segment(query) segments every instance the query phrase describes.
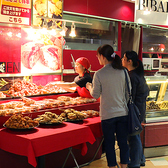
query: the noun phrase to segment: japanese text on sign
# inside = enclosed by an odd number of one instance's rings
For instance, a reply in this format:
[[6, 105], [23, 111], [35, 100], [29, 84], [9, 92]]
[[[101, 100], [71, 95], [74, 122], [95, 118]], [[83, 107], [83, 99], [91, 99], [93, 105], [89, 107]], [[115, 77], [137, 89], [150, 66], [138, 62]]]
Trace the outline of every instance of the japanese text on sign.
[[16, 16], [27, 17], [30, 15], [30, 9], [25, 8], [21, 8], [12, 6], [2, 5], [2, 9], [1, 14], [4, 15]]
[[22, 23], [22, 18], [9, 17], [9, 22], [14, 23]]

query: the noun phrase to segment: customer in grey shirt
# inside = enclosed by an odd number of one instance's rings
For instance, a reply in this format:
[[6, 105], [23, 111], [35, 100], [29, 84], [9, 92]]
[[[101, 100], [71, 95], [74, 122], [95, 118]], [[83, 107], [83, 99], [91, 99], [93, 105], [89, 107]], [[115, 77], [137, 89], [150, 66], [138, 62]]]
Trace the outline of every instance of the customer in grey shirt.
[[[115, 151], [115, 135], [116, 133], [118, 143], [120, 150], [120, 154], [121, 168], [126, 168], [129, 161], [129, 150], [127, 142], [128, 128], [128, 120], [127, 97], [127, 89], [126, 85], [124, 69], [123, 69], [121, 60], [119, 56], [115, 54], [113, 48], [109, 45], [104, 45], [99, 47], [97, 51], [97, 55], [100, 65], [104, 65], [104, 67], [96, 72], [95, 73], [93, 79], [93, 84], [89, 83], [86, 84], [86, 87], [94, 98], [100, 98], [100, 113], [102, 128], [104, 136], [104, 142], [106, 155], [109, 168], [113, 168], [117, 165]], [[129, 77], [128, 75], [129, 83], [130, 81]]]

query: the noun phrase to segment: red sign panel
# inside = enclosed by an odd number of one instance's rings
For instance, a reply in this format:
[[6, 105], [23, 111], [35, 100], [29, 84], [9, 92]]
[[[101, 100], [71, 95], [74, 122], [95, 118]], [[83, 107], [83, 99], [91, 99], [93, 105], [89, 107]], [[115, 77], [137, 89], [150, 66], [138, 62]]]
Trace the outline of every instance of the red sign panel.
[[20, 57], [21, 51], [21, 30], [20, 28], [10, 27], [6, 27], [0, 26], [0, 49], [1, 47], [0, 53], [1, 57], [0, 58], [0, 73], [7, 74], [17, 73], [21, 73], [21, 61]]
[[10, 23], [20, 24], [27, 25], [31, 25], [31, 2], [28, 0], [1, 0], [0, 16], [0, 20], [1, 22]]

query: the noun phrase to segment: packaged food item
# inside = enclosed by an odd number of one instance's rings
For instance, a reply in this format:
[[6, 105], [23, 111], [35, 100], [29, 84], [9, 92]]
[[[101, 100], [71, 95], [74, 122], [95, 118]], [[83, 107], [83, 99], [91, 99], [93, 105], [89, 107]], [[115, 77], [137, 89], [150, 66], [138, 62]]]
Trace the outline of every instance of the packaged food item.
[[25, 103], [21, 102], [18, 101], [16, 105], [17, 108], [22, 108], [23, 107]]
[[65, 101], [57, 100], [58, 106], [65, 106]]
[[59, 106], [59, 104], [57, 100], [54, 100], [52, 103], [52, 108], [55, 108]]
[[43, 103], [44, 104], [41, 103], [39, 104], [38, 105], [39, 109], [41, 110], [45, 109], [45, 104]]
[[71, 97], [67, 96], [60, 96], [56, 99], [58, 100], [65, 101], [70, 101], [71, 99]]
[[6, 114], [6, 110], [2, 109], [4, 110], [0, 110], [0, 116], [5, 116]]
[[35, 119], [33, 119], [37, 121], [41, 124], [58, 124], [62, 123], [65, 119], [63, 117], [51, 112], [45, 112], [44, 114], [40, 115], [37, 116], [39, 117]]
[[65, 118], [67, 120], [82, 120], [88, 117], [87, 116], [86, 114], [71, 108], [67, 108], [69, 109], [61, 110], [63, 111], [60, 115], [60, 116]]
[[31, 108], [31, 112], [39, 111], [39, 105], [35, 104], [31, 104], [30, 106]]
[[15, 108], [14, 111], [15, 114], [20, 114], [25, 111], [23, 109], [25, 108]]
[[[6, 98], [6, 95], [2, 92], [0, 90], [0, 98]], [[5, 81], [6, 82], [2, 77], [1, 80]]]
[[6, 108], [13, 109], [16, 107], [16, 103], [12, 102], [8, 102], [7, 104], [6, 102]]
[[45, 102], [44, 100], [45, 106], [45, 108], [48, 109], [52, 108], [52, 102], [46, 100]]
[[6, 104], [5, 103], [1, 103], [3, 104], [0, 104], [0, 109], [5, 109], [6, 108]]
[[22, 98], [23, 103], [24, 102], [26, 106], [30, 106], [31, 104], [35, 104], [35, 100], [29, 98], [23, 97]]
[[30, 113], [31, 111], [31, 107], [29, 106], [24, 106], [23, 108], [23, 112], [26, 113]]
[[13, 115], [15, 111], [13, 110], [15, 109], [6, 109], [6, 115]]
[[88, 110], [84, 111], [81, 111], [81, 112], [86, 114], [88, 118], [89, 117], [95, 117], [99, 116], [99, 112], [94, 110]]

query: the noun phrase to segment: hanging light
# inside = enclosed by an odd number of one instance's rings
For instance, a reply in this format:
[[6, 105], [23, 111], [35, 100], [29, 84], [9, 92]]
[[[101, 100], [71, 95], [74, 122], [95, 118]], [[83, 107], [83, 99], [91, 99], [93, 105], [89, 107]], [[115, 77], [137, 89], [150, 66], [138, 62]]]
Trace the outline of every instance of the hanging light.
[[75, 37], [76, 35], [75, 30], [75, 26], [74, 21], [71, 26], [71, 33], [69, 34], [71, 37]]
[[[66, 34], [67, 29], [66, 24], [66, 22], [64, 20], [62, 27], [62, 31], [59, 33], [63, 36], [67, 35]], [[75, 34], [75, 36], [76, 36], [76, 35]]]
[[55, 29], [52, 29], [50, 32], [51, 35], [55, 36], [57, 34]]
[[43, 28], [47, 28], [47, 23], [46, 19], [44, 19], [43, 24]]
[[148, 50], [154, 51], [154, 48], [152, 47]]
[[56, 31], [56, 27], [57, 29], [55, 21], [52, 21], [52, 29], [50, 30], [50, 34], [54, 36], [57, 34]]
[[55, 20], [53, 20], [52, 25], [52, 29], [57, 29], [57, 25]]
[[41, 28], [41, 33], [46, 34], [47, 34], [47, 23], [46, 19], [44, 19], [43, 26], [42, 30]]
[[129, 26], [129, 29], [133, 28], [132, 27], [131, 23]]
[[47, 23], [46, 19], [44, 19], [43, 24], [43, 26], [42, 31], [46, 32], [47, 30]]

